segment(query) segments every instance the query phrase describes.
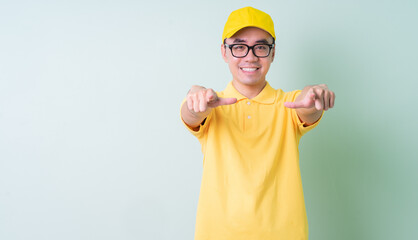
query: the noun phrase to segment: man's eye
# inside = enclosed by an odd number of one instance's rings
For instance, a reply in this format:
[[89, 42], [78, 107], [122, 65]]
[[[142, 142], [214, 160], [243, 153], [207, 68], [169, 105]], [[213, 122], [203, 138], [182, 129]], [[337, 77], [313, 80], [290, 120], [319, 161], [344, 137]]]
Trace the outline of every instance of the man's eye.
[[233, 47], [235, 51], [236, 50], [244, 50], [245, 48], [245, 46], [241, 45], [237, 45]]
[[257, 45], [256, 48], [256, 50], [264, 50], [262, 51], [267, 50], [268, 46], [266, 45]]

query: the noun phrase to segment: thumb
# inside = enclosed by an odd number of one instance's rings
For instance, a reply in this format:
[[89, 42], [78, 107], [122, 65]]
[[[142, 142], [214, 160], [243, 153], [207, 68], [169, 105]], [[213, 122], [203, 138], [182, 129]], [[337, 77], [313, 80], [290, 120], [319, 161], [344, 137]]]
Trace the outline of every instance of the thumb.
[[315, 101], [316, 96], [314, 92], [310, 90], [305, 96], [302, 100], [297, 101], [293, 102], [285, 102], [284, 105], [285, 107], [290, 108], [296, 109], [299, 108], [311, 108]]
[[208, 104], [211, 107], [217, 107], [223, 105], [228, 105], [233, 104], [237, 102], [237, 99], [235, 98], [224, 98], [218, 97], [216, 92], [211, 89], [209, 89], [206, 95]]
[[297, 108], [304, 108], [305, 106], [306, 105], [302, 102], [285, 102], [284, 105], [285, 107], [290, 108], [296, 109]]
[[217, 104], [218, 104], [217, 106], [225, 105], [229, 105], [233, 104], [237, 102], [237, 99], [235, 98], [218, 98]]
[[217, 99], [209, 103], [208, 104], [209, 107], [213, 108], [224, 105], [229, 105], [233, 104], [237, 102], [237, 99], [235, 98], [222, 98], [218, 97]]

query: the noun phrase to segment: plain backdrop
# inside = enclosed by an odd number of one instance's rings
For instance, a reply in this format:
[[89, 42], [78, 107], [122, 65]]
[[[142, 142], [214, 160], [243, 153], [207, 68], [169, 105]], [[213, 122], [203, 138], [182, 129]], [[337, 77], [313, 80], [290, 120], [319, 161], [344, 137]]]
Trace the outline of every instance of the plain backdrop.
[[271, 67], [267, 79], [273, 87], [289, 91], [311, 84], [326, 83], [337, 95], [335, 108], [326, 113], [320, 125], [303, 137], [300, 144], [302, 176], [311, 240], [395, 239], [415, 239], [418, 235], [418, 179], [417, 130], [418, 46], [418, 3], [412, 0], [392, 1], [369, 0], [335, 1], [329, 0], [265, 1], [161, 1], [2, 1], [0, 5], [0, 240], [15, 240], [166, 239], [193, 239], [196, 210], [202, 171], [202, 155], [198, 141], [182, 126], [179, 115], [180, 104], [191, 85], [198, 84], [221, 91], [232, 78], [221, 57], [220, 48], [223, 25], [231, 11], [249, 5], [270, 13], [275, 23], [277, 41], [276, 58]]

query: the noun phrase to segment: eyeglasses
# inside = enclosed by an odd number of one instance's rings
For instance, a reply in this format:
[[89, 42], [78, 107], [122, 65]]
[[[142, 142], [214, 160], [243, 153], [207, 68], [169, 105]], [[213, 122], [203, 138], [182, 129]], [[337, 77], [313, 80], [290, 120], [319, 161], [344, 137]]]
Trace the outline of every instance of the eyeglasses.
[[243, 58], [247, 56], [250, 49], [254, 52], [253, 53], [256, 57], [263, 58], [268, 57], [270, 53], [272, 48], [274, 47], [274, 43], [272, 44], [256, 44], [252, 46], [251, 47], [245, 44], [232, 44], [230, 45], [225, 43], [224, 45], [230, 49], [233, 56], [237, 58]]

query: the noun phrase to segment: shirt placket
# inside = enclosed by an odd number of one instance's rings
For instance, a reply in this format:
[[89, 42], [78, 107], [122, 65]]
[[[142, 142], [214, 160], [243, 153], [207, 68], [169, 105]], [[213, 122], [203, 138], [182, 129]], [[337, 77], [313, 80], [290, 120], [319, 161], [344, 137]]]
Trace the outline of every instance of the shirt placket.
[[253, 118], [255, 117], [253, 113], [254, 106], [254, 102], [248, 99], [245, 100], [245, 105], [244, 109], [245, 109], [243, 118], [244, 124], [244, 131], [251, 129], [253, 125], [254, 120]]

